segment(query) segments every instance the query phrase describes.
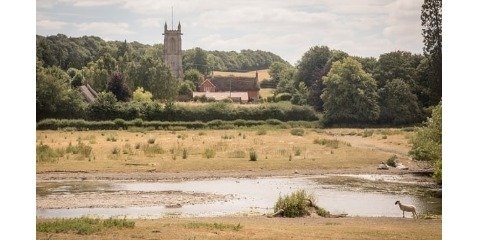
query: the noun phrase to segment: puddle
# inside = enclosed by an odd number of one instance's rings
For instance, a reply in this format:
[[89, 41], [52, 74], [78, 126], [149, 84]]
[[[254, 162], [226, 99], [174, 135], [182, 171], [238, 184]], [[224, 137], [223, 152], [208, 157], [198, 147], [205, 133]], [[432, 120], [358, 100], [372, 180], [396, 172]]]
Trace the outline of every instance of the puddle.
[[[37, 208], [37, 217], [42, 218], [77, 217], [86, 215], [100, 217], [123, 216], [130, 218], [194, 217], [201, 217], [233, 215], [258, 215], [272, 213], [275, 202], [279, 196], [288, 194], [297, 190], [304, 189], [315, 197], [317, 205], [326, 209], [334, 214], [346, 213], [350, 216], [356, 216], [375, 217], [379, 216], [392, 217], [402, 217], [402, 211], [393, 203], [397, 200], [406, 203], [414, 204], [418, 209], [418, 213], [440, 213], [442, 200], [435, 198], [421, 198], [409, 195], [374, 192], [364, 192], [338, 189], [330, 186], [318, 184], [314, 179], [324, 176], [301, 176], [299, 177], [279, 177], [248, 179], [236, 178], [228, 178], [209, 180], [146, 182], [124, 182], [118, 181], [98, 182], [85, 181], [71, 182], [37, 183], [37, 200], [37, 206], [47, 200], [52, 195], [70, 195], [77, 196], [79, 207], [61, 208]], [[175, 192], [187, 195], [181, 202], [178, 196], [172, 195], [171, 199], [180, 201], [177, 204], [160, 200], [153, 205], [133, 206], [127, 204], [121, 207], [114, 205], [110, 207], [89, 207], [87, 203], [82, 208], [81, 201], [88, 201], [91, 193], [91, 198], [99, 197], [96, 192], [103, 194], [130, 194], [129, 198], [138, 198], [144, 193], [154, 193]], [[225, 196], [224, 198], [214, 198], [206, 197], [201, 201], [188, 201], [188, 195]], [[113, 197], [104, 201], [114, 201], [118, 198]], [[77, 187], [87, 183], [88, 188]], [[103, 206], [110, 206], [107, 202]], [[38, 189], [42, 189], [40, 195]]]

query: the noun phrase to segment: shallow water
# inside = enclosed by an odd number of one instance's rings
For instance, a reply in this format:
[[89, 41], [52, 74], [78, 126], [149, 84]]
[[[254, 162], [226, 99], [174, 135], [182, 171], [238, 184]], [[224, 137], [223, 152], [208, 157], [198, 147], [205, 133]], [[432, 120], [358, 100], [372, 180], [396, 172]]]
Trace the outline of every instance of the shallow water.
[[[285, 195], [297, 190], [303, 189], [314, 196], [317, 205], [324, 208], [334, 214], [346, 213], [350, 216], [376, 217], [380, 216], [389, 217], [402, 217], [402, 211], [393, 203], [398, 200], [405, 204], [414, 204], [418, 209], [418, 213], [438, 213], [441, 209], [441, 199], [431, 198], [423, 198], [407, 195], [373, 192], [348, 191], [337, 189], [329, 185], [320, 185], [313, 180], [321, 176], [300, 176], [296, 177], [275, 177], [250, 179], [234, 178], [228, 178], [208, 180], [146, 182], [131, 182], [109, 181], [107, 191], [143, 191], [148, 192], [175, 191], [229, 195], [234, 195], [232, 199], [224, 201], [199, 204], [187, 204], [177, 208], [168, 208], [164, 206], [112, 208], [82, 208], [60, 209], [37, 209], [37, 217], [44, 218], [71, 217], [78, 217], [86, 215], [101, 217], [122, 216], [129, 218], [157, 218], [173, 216], [186, 217], [191, 217], [237, 215], [256, 215], [272, 213], [274, 205], [279, 196]], [[92, 186], [98, 186], [97, 192], [106, 190], [104, 182], [77, 181], [79, 182], [59, 182], [47, 189], [41, 183], [37, 184], [37, 189], [42, 189], [42, 194], [75, 194], [83, 188], [75, 187], [76, 192], [69, 192], [68, 189], [72, 189], [72, 185], [77, 186], [88, 183], [87, 191], [92, 191]], [[406, 213], [406, 217], [410, 217], [410, 213]]]

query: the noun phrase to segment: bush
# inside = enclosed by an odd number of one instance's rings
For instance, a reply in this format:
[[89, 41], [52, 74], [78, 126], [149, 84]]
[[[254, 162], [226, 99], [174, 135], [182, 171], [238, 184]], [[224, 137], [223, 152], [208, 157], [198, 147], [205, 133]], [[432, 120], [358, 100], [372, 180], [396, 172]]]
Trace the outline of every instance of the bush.
[[394, 155], [390, 157], [386, 162], [386, 164], [392, 167], [396, 167], [397, 165], [397, 161], [398, 159], [396, 155]]
[[250, 159], [250, 161], [257, 161], [258, 157], [256, 151], [253, 149], [251, 149], [249, 153]]
[[215, 154], [215, 150], [211, 148], [207, 148], [207, 150], [206, 148], [203, 154], [205, 158], [206, 157], [207, 159], [212, 158], [214, 157], [216, 153]]
[[300, 217], [305, 216], [310, 214], [308, 210], [308, 203], [310, 199], [311, 201], [312, 196], [308, 196], [304, 190], [299, 190], [284, 197], [280, 196], [276, 203], [274, 207], [274, 211], [277, 212], [281, 209], [284, 211], [282, 216], [291, 218], [296, 217]]
[[295, 136], [303, 136], [305, 134], [305, 130], [300, 128], [293, 128], [295, 129], [291, 129], [290, 133]]
[[277, 94], [275, 97], [275, 102], [286, 101], [290, 101], [292, 97], [293, 96], [289, 93], [279, 93], [281, 94]]
[[151, 144], [147, 145], [143, 145], [143, 151], [146, 155], [163, 154], [165, 152], [162, 147], [157, 144]]
[[315, 144], [318, 144], [333, 148], [338, 148], [339, 146], [340, 141], [336, 139], [332, 140], [322, 138], [324, 139], [316, 139], [312, 142]]
[[40, 143], [40, 144], [36, 146], [36, 161], [39, 162], [54, 162], [58, 160], [58, 158], [63, 156], [64, 152], [61, 150], [56, 150], [47, 145]]

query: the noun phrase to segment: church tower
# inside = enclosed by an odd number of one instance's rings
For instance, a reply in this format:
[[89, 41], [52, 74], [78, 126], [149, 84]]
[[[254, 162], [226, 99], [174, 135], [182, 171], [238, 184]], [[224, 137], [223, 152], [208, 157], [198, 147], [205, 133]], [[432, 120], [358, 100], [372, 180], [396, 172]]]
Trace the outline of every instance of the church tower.
[[168, 31], [166, 22], [165, 21], [164, 30], [164, 44], [163, 49], [164, 47], [163, 59], [165, 63], [170, 69], [173, 75], [178, 78], [183, 78], [182, 59], [181, 34], [182, 36], [181, 29], [181, 25], [179, 22], [177, 30], [172, 29]]

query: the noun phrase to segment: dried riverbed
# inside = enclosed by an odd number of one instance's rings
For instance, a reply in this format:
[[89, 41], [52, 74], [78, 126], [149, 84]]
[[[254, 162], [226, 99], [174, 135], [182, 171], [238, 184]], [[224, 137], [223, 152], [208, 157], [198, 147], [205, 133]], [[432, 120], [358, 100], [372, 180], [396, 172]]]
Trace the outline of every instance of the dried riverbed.
[[375, 216], [398, 217], [402, 215], [394, 204], [396, 200], [415, 204], [421, 213], [440, 213], [441, 205], [441, 199], [436, 196], [426, 195], [426, 190], [435, 188], [426, 179], [409, 176], [369, 174], [357, 175], [336, 175], [302, 175], [240, 178], [236, 177], [230, 177], [209, 179], [167, 180], [150, 181], [124, 180], [82, 180], [78, 181], [52, 180], [37, 181], [37, 216], [46, 218], [55, 217], [77, 217], [87, 215], [93, 215], [104, 217], [123, 215], [132, 218], [159, 218], [171, 215], [189, 217], [206, 216], [247, 215], [258, 215], [271, 213], [275, 202], [278, 197], [300, 189], [304, 189], [315, 197], [317, 204], [336, 214], [346, 213], [352, 216]]

